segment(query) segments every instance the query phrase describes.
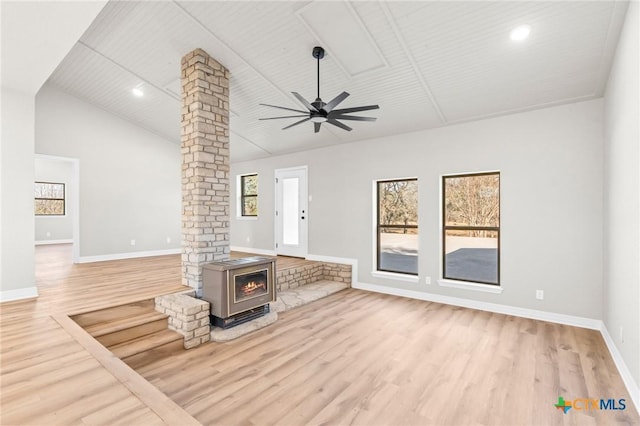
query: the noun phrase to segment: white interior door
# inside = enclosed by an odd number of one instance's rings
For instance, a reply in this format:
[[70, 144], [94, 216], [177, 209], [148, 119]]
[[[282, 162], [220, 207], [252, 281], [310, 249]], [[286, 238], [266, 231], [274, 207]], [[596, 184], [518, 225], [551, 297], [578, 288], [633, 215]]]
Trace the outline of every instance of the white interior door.
[[276, 198], [275, 227], [276, 253], [280, 255], [303, 257], [307, 256], [308, 234], [308, 226], [307, 166], [275, 170]]

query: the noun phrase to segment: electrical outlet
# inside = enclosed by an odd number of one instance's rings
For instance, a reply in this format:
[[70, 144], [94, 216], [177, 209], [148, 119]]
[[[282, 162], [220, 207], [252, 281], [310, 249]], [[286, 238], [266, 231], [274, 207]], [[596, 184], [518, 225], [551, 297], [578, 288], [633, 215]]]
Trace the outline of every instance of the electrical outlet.
[[431, 278], [430, 276], [426, 276], [425, 278], [425, 282], [427, 285], [431, 284]]
[[46, 232], [46, 237], [51, 237], [51, 232]]
[[171, 237], [167, 237], [166, 240], [167, 244], [170, 244], [171, 242]]
[[137, 240], [134, 239], [130, 240], [130, 244], [131, 246], [135, 246], [136, 245], [136, 241]]
[[544, 298], [544, 291], [542, 290], [536, 290], [536, 299], [541, 300], [545, 299]]

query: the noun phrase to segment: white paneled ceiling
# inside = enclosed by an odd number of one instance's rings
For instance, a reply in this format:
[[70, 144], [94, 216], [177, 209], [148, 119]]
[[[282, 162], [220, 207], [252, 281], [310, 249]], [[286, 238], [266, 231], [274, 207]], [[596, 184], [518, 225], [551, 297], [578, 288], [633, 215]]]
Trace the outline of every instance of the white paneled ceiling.
[[[594, 98], [602, 95], [627, 4], [613, 1], [484, 2], [374, 1], [341, 2], [253, 1], [211, 1], [115, 2], [111, 0], [49, 79], [51, 84], [179, 144], [180, 140], [180, 58], [197, 47], [205, 50], [230, 70], [230, 129], [231, 157], [234, 162], [429, 128], [487, 117]], [[280, 129], [296, 119], [258, 120], [281, 115], [277, 110], [258, 105], [263, 102], [298, 109], [302, 108], [290, 92], [297, 91], [310, 101], [316, 97], [316, 63], [310, 52], [318, 44], [328, 51], [321, 63], [321, 96], [326, 102], [344, 90], [352, 94], [339, 107], [379, 104], [381, 109], [363, 114], [379, 118], [376, 122], [349, 122], [351, 133], [325, 123], [316, 135], [310, 122], [285, 130]], [[522, 23], [531, 26], [530, 38], [517, 43], [508, 38], [511, 30]], [[140, 99], [131, 95], [135, 86], [146, 93]]]

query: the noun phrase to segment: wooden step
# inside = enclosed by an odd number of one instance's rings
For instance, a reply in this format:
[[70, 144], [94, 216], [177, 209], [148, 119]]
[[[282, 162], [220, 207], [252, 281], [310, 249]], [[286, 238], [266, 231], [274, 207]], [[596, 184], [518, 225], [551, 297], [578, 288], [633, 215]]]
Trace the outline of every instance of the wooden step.
[[92, 336], [119, 358], [132, 365], [144, 365], [148, 362], [155, 361], [162, 357], [169, 356], [179, 351], [184, 351], [184, 339], [182, 335], [168, 329], [168, 316], [154, 310], [154, 299], [143, 301], [76, 315], [72, 318]]
[[122, 359], [136, 355], [159, 347], [168, 344], [178, 341], [183, 345], [183, 336], [175, 331], [169, 330], [163, 330], [138, 337], [134, 339], [111, 346], [107, 348], [112, 351], [113, 354]]
[[164, 359], [169, 360], [172, 356], [185, 351], [183, 339], [181, 339], [162, 345], [156, 347], [150, 350], [133, 355], [122, 359], [128, 365], [135, 370], [152, 363], [158, 362]]
[[149, 322], [157, 321], [159, 319], [164, 319], [168, 316], [154, 310], [155, 311], [145, 311], [136, 315], [90, 325], [83, 327], [86, 331], [94, 337], [98, 337], [124, 330], [125, 329], [143, 324]]
[[115, 323], [102, 323], [103, 327], [97, 330], [98, 335], [92, 335], [101, 343], [107, 347], [112, 346], [160, 331], [168, 329], [168, 317], [158, 312], [150, 312], [143, 315], [133, 317], [125, 318]]
[[83, 328], [101, 323], [119, 320], [123, 318], [135, 316], [154, 310], [154, 299], [149, 299], [147, 300], [141, 301], [90, 312], [77, 315], [70, 317]]

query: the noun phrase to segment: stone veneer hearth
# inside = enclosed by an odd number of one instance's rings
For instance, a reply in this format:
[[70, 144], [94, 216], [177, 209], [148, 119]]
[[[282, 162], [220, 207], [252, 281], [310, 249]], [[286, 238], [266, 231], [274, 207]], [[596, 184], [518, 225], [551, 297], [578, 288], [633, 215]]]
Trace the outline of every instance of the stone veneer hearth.
[[278, 292], [296, 288], [310, 284], [319, 281], [329, 281], [345, 283], [350, 286], [352, 273], [350, 265], [334, 263], [318, 262], [311, 262], [303, 265], [281, 270], [276, 269], [276, 287]]
[[229, 202], [230, 198], [229, 175], [229, 71], [201, 49], [197, 49], [182, 57], [182, 122], [181, 126], [182, 176], [182, 282], [195, 290], [197, 295], [201, 296], [202, 286], [202, 264], [214, 261], [229, 259]]

